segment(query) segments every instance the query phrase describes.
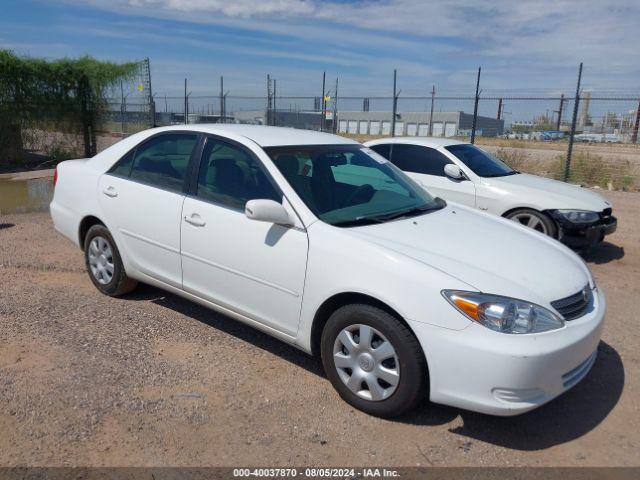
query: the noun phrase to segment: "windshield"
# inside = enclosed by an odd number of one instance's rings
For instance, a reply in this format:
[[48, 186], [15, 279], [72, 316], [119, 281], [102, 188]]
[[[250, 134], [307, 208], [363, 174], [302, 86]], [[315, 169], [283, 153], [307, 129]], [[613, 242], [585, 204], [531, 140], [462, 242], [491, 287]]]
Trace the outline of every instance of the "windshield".
[[313, 213], [326, 223], [339, 226], [352, 226], [360, 224], [385, 222], [401, 216], [418, 214], [441, 208], [444, 204], [440, 199], [435, 199], [392, 164], [370, 149], [359, 145], [321, 145], [317, 146], [294, 146], [272, 147], [264, 149], [293, 188]]
[[458, 144], [444, 147], [459, 159], [477, 175], [483, 177], [495, 177], [511, 175], [518, 173], [503, 162], [482, 149], [470, 144]]

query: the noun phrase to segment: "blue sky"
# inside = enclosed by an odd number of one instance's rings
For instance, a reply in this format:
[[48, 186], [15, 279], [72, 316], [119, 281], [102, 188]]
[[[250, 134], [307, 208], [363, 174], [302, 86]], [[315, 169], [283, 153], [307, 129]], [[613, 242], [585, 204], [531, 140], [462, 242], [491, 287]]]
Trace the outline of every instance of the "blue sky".
[[432, 1], [398, 0], [357, 1], [277, 0], [1, 0], [0, 45], [19, 53], [50, 58], [88, 54], [98, 58], [123, 61], [150, 57], [155, 90], [160, 96], [181, 94], [183, 77], [188, 77], [193, 94], [217, 94], [218, 78], [223, 73], [231, 94], [263, 94], [267, 72], [277, 77], [280, 94], [317, 95], [323, 69], [332, 80], [339, 76], [342, 95], [389, 95], [394, 67], [398, 69], [399, 85], [404, 95], [425, 95], [434, 83], [440, 93], [473, 93], [476, 68], [483, 65], [483, 92], [542, 93], [572, 92], [579, 61], [585, 62], [585, 89], [640, 91], [640, 51], [638, 47], [639, 1], [515, 1], [485, 2], [474, 0]]

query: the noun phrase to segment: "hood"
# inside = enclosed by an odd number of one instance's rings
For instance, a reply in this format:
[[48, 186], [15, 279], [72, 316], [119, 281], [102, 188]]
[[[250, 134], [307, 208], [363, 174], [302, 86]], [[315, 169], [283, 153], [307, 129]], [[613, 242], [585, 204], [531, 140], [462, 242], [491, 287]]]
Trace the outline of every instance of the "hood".
[[514, 297], [546, 306], [552, 301], [572, 295], [584, 287], [590, 280], [591, 276], [584, 262], [571, 251], [559, 243], [539, 233], [510, 221], [474, 211], [465, 207], [448, 205], [444, 209], [415, 217], [368, 226], [349, 229], [354, 235], [439, 270], [483, 292]]
[[504, 177], [484, 178], [483, 181], [487, 186], [499, 188], [513, 194], [517, 194], [522, 200], [527, 201], [527, 197], [531, 197], [531, 203], [542, 205], [542, 209], [575, 209], [599, 212], [611, 206], [609, 202], [600, 195], [586, 188], [538, 176], [523, 173]]

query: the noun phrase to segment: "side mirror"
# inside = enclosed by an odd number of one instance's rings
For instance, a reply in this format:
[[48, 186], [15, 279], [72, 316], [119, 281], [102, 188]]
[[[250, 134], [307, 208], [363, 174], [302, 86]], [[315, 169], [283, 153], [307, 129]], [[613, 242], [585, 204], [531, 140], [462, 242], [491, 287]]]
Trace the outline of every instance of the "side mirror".
[[460, 167], [454, 164], [446, 164], [444, 167], [444, 171], [445, 175], [455, 180], [462, 180], [465, 178], [464, 174], [461, 170]]
[[293, 226], [294, 223], [283, 205], [272, 200], [264, 199], [257, 199], [255, 200], [251, 200], [246, 203], [245, 212], [246, 217], [253, 220], [266, 222], [286, 226]]

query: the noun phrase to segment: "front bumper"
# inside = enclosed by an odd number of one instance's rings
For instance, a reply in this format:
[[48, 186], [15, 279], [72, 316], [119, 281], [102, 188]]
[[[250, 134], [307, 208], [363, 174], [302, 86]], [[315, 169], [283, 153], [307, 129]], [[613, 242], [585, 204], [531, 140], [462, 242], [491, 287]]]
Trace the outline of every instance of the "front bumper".
[[559, 227], [559, 240], [568, 246], [575, 249], [587, 249], [595, 246], [603, 241], [605, 236], [611, 234], [617, 230], [617, 220], [615, 216], [602, 214], [600, 219], [590, 224], [575, 224], [558, 215], [551, 214]]
[[538, 334], [512, 335], [495, 332], [475, 323], [460, 331], [450, 330], [419, 322], [409, 322], [425, 352], [429, 368], [431, 401], [483, 413], [504, 416], [516, 415], [533, 409], [544, 404], [571, 388], [586, 376], [595, 361], [597, 348], [600, 340], [605, 310], [605, 301], [602, 293], [597, 289], [585, 315], [574, 320], [568, 321], [562, 329]]

